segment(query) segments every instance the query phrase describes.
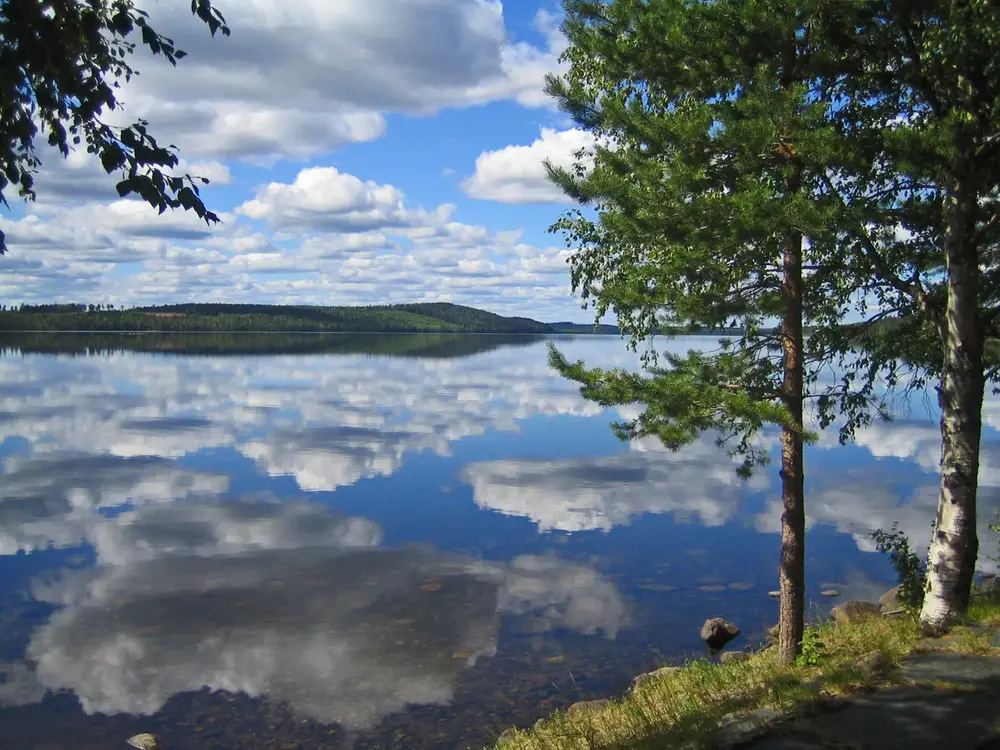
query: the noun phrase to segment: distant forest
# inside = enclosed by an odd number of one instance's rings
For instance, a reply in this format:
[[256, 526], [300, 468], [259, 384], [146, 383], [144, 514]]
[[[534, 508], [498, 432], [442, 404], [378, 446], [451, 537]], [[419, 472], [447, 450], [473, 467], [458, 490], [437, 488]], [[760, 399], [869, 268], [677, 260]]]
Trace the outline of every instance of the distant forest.
[[[617, 325], [598, 325], [567, 322], [545, 323], [525, 317], [506, 317], [471, 307], [448, 303], [420, 303], [373, 306], [326, 306], [208, 303], [185, 303], [116, 309], [113, 305], [76, 304], [0, 305], [0, 331], [37, 332], [51, 331], [102, 332], [180, 332], [401, 333], [590, 334], [619, 335]], [[740, 334], [738, 329], [688, 329], [671, 332], [675, 334]]]
[[473, 308], [447, 303], [426, 303], [360, 307], [287, 306], [271, 305], [193, 303], [116, 309], [111, 306], [73, 304], [23, 305], [10, 309], [0, 306], [0, 331], [70, 331], [245, 332], [376, 332], [399, 333], [427, 332], [450, 333], [523, 333], [548, 334], [556, 332], [551, 326], [528, 318], [502, 316]]

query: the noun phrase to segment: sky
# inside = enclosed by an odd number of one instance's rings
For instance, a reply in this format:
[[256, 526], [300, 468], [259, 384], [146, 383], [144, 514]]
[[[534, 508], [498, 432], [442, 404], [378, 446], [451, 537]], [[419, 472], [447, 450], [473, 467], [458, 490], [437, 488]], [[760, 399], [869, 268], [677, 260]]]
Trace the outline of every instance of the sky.
[[564, 238], [546, 230], [571, 204], [544, 176], [543, 159], [570, 165], [573, 152], [590, 142], [543, 92], [545, 74], [563, 69], [558, 57], [565, 48], [557, 0], [216, 0], [233, 33], [213, 39], [183, 1], [144, 2], [154, 27], [189, 54], [175, 68], [143, 51], [133, 61], [140, 74], [121, 87], [122, 108], [107, 120], [123, 126], [142, 116], [161, 144], [176, 144], [183, 158], [178, 170], [211, 179], [201, 197], [223, 220], [210, 228], [190, 212], [176, 211], [159, 216], [142, 201], [116, 197], [114, 182], [88, 153], [74, 151], [67, 160], [46, 146], [39, 150], [43, 165], [36, 179], [38, 201], [0, 209], [0, 227], [7, 235], [9, 253], [0, 259], [0, 299], [6, 303], [73, 302], [131, 305], [180, 302], [238, 302], [327, 305], [446, 301], [550, 321], [594, 319], [572, 294]]

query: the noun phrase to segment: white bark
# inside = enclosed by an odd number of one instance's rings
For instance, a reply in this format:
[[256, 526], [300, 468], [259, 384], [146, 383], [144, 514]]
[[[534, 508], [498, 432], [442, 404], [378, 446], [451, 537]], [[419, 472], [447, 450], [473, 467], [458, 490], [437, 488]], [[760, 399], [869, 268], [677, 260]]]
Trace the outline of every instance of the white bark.
[[978, 550], [976, 514], [984, 375], [983, 368], [983, 332], [978, 310], [979, 278], [978, 252], [971, 239], [975, 201], [958, 186], [947, 195], [945, 210], [948, 216], [945, 245], [948, 278], [945, 326], [943, 332], [943, 371], [939, 394], [941, 409], [941, 471], [938, 509], [928, 557], [927, 581], [924, 602], [920, 617], [922, 626], [929, 633], [940, 633], [965, 614], [968, 606]]

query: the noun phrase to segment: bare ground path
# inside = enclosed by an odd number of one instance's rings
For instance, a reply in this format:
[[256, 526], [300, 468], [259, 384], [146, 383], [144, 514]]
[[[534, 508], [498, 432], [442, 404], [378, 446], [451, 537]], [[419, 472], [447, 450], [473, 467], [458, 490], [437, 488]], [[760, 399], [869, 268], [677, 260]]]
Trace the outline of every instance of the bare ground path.
[[[928, 650], [915, 653], [906, 659], [896, 677], [902, 686], [848, 700], [838, 709], [796, 718], [777, 724], [765, 736], [742, 745], [753, 750], [806, 750], [810, 748], [826, 748], [842, 750], [888, 750], [896, 748], [914, 750], [1000, 750], [1000, 657], [995, 653], [973, 654], [958, 652], [953, 641], [947, 638], [926, 643]], [[990, 635], [990, 647], [1000, 649], [1000, 628]]]

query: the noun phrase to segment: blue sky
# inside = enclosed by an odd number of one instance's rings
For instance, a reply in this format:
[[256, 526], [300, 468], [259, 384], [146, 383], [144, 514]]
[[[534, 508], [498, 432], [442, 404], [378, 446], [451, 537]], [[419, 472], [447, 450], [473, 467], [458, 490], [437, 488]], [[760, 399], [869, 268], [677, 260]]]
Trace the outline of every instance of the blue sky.
[[160, 141], [179, 145], [183, 170], [212, 179], [202, 197], [225, 221], [209, 230], [192, 215], [176, 212], [160, 217], [139, 201], [116, 199], [111, 178], [84, 152], [67, 159], [43, 149], [38, 202], [0, 214], [10, 249], [0, 281], [4, 302], [75, 301], [123, 305], [192, 301], [353, 304], [417, 301], [450, 301], [549, 320], [591, 320], [571, 293], [563, 239], [545, 230], [569, 205], [544, 178], [542, 159], [568, 164], [574, 150], [589, 143], [588, 135], [574, 129], [542, 91], [544, 74], [559, 71], [558, 57], [563, 48], [558, 2], [471, 0], [217, 0], [232, 29], [232, 37], [212, 39], [182, 3], [146, 3], [155, 26], [190, 54], [175, 68], [142, 54], [136, 62], [141, 74], [122, 88], [123, 109], [108, 119], [119, 125], [144, 116]]

